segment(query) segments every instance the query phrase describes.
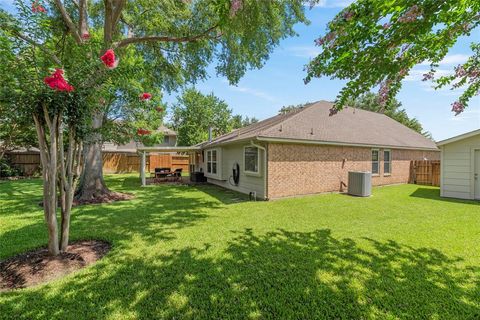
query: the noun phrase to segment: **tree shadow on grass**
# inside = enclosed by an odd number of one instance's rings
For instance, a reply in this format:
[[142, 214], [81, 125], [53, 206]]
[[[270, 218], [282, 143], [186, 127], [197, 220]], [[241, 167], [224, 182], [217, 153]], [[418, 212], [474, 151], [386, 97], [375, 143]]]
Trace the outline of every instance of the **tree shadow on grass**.
[[468, 204], [480, 206], [480, 201], [470, 200], [466, 200], [451, 198], [440, 197], [440, 189], [436, 188], [428, 188], [420, 187], [414, 191], [410, 196], [413, 197], [426, 199], [433, 200], [437, 200], [452, 203]]
[[138, 257], [112, 256], [52, 289], [49, 285], [30, 291], [7, 293], [2, 314], [20, 316], [26, 318], [57, 318], [62, 319], [95, 318], [99, 319], [124, 317], [129, 318], [245, 319], [252, 318], [277, 319], [359, 319], [382, 318], [423, 319], [477, 319], [480, 315], [479, 267], [463, 267], [461, 260], [448, 257], [434, 249], [404, 246], [393, 241], [382, 242], [371, 239], [363, 239], [361, 244], [349, 239], [336, 239], [328, 229], [306, 232], [294, 232], [279, 230], [263, 235], [257, 235], [247, 229], [230, 242], [220, 256], [211, 253], [208, 245], [203, 248], [187, 248], [147, 258]]
[[[234, 198], [233, 194], [221, 196], [223, 200], [213, 196], [213, 191], [206, 195], [201, 189], [188, 186], [157, 186], [149, 188], [125, 189], [126, 191], [135, 192], [135, 199], [128, 201], [121, 201], [107, 204], [78, 206], [73, 209], [71, 224], [71, 240], [84, 239], [95, 239], [106, 240], [113, 243], [115, 247], [128, 246], [132, 237], [138, 237], [145, 241], [165, 241], [175, 238], [175, 230], [189, 227], [194, 225], [199, 221], [207, 218], [213, 214], [212, 209], [221, 209], [235, 200], [228, 201], [228, 197]], [[0, 234], [0, 259], [46, 244], [46, 227], [40, 212], [34, 217], [27, 217], [35, 222]], [[16, 219], [21, 219], [22, 211], [17, 211]], [[23, 202], [23, 197], [16, 202]], [[7, 247], [10, 253], [5, 254]], [[121, 183], [121, 178], [116, 183]], [[131, 180], [128, 185], [130, 187]]]

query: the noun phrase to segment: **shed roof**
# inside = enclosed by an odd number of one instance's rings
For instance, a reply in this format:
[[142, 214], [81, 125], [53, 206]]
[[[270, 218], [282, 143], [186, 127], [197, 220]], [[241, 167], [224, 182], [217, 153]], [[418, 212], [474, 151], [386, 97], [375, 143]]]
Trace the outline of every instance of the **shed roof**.
[[478, 135], [480, 135], [480, 129], [476, 130], [459, 135], [455, 136], [451, 138], [447, 139], [437, 142], [437, 145], [440, 146], [455, 142], [472, 137]]
[[345, 108], [334, 116], [330, 116], [330, 110], [333, 106], [333, 102], [320, 101], [310, 104], [301, 109], [285, 114], [281, 114], [240, 129], [219, 137], [201, 145], [205, 147], [245, 140], [254, 139], [268, 141], [310, 143], [344, 145], [374, 146], [413, 149], [438, 150], [435, 142], [383, 114], [350, 107]]

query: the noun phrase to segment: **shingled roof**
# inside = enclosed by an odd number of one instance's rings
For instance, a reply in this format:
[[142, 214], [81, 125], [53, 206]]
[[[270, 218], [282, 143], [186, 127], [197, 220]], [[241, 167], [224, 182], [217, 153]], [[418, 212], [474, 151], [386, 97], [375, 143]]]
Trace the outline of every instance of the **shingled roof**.
[[308, 105], [301, 109], [269, 118], [246, 127], [235, 130], [228, 134], [218, 137], [210, 142], [201, 144], [205, 147], [254, 139], [269, 141], [302, 142], [309, 143], [372, 146], [411, 149], [417, 149], [438, 150], [435, 142], [429, 139], [383, 114], [372, 112], [350, 107], [344, 109], [333, 116], [330, 116], [330, 110], [333, 106], [333, 102], [319, 101]]

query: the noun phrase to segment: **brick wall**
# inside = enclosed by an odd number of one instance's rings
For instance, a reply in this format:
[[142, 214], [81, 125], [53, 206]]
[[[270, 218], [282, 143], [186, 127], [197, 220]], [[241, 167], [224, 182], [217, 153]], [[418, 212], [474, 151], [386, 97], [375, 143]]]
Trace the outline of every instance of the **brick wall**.
[[[268, 148], [268, 195], [270, 199], [289, 196], [337, 191], [342, 191], [342, 181], [347, 184], [349, 171], [371, 171], [372, 166], [371, 159], [371, 148], [357, 147], [327, 146], [310, 145], [269, 143]], [[426, 158], [430, 160], [440, 160], [440, 152], [411, 150], [391, 149], [391, 175], [383, 175], [383, 149], [380, 149], [379, 175], [373, 177], [372, 185], [381, 185], [401, 183], [408, 183], [409, 177], [411, 160], [422, 160]], [[347, 191], [345, 185], [343, 190]]]

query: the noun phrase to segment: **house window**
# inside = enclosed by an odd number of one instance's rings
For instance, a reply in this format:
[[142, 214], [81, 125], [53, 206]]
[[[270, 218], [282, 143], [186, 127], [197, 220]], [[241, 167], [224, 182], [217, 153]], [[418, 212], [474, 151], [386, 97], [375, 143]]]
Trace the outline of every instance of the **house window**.
[[207, 153], [207, 173], [214, 174], [216, 175], [217, 173], [217, 150], [208, 150]]
[[257, 147], [245, 147], [244, 150], [244, 171], [254, 173], [259, 173], [259, 151]]
[[372, 174], [374, 175], [378, 175], [379, 173], [379, 150], [375, 149], [373, 150], [372, 151]]
[[166, 135], [165, 135], [163, 139], [163, 143], [165, 144], [169, 144], [170, 142], [170, 137]]
[[391, 151], [389, 150], [384, 150], [384, 175], [390, 175], [391, 173]]

